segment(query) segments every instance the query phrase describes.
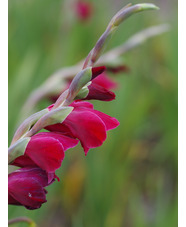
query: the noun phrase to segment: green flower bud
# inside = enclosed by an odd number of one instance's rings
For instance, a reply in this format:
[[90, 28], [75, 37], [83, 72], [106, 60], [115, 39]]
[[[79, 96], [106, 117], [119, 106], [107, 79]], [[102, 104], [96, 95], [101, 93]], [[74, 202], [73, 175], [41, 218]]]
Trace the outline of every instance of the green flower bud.
[[27, 145], [29, 142], [31, 138], [29, 137], [24, 137], [26, 138], [22, 138], [20, 139], [12, 145], [10, 147], [8, 150], [8, 162], [9, 164], [16, 158], [24, 154], [24, 153], [26, 149]]
[[16, 132], [13, 138], [12, 143], [12, 144], [14, 143], [28, 132], [40, 118], [48, 112], [50, 111], [48, 109], [44, 109], [32, 115], [25, 120], [24, 121], [19, 127]]

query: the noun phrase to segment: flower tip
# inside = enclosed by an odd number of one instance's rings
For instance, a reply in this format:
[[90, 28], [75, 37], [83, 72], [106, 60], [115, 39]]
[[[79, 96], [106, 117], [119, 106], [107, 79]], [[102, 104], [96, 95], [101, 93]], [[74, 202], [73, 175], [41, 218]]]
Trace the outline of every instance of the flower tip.
[[59, 183], [60, 179], [56, 174], [55, 177]]
[[150, 10], [159, 10], [160, 8], [155, 5], [151, 3], [141, 3], [143, 4], [139, 4], [143, 10], [147, 10], [145, 9]]
[[104, 66], [101, 66], [97, 67], [93, 67], [92, 70], [92, 76], [91, 80], [92, 80], [98, 76], [99, 75], [103, 73], [106, 69], [106, 67]]
[[86, 157], [90, 148], [83, 146], [85, 157]]

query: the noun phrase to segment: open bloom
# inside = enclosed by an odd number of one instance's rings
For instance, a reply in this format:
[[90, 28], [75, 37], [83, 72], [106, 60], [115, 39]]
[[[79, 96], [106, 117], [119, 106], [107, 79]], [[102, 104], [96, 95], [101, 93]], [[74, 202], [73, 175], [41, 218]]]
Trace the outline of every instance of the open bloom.
[[[28, 144], [25, 151], [24, 155], [20, 156], [14, 160], [12, 164], [20, 167], [37, 166], [44, 170], [48, 173], [48, 176], [61, 166], [61, 164], [64, 158], [64, 152], [68, 149], [73, 147], [77, 145], [78, 141], [76, 139], [68, 137], [59, 133], [55, 132], [41, 132], [31, 137], [31, 139]], [[53, 179], [49, 178], [49, 181]]]
[[[116, 119], [105, 114], [99, 111], [93, 109], [93, 105], [91, 103], [83, 101], [76, 101], [69, 105], [74, 107], [74, 109], [73, 110], [63, 122], [49, 126], [46, 127], [47, 130], [57, 132], [64, 134], [73, 138], [77, 138], [80, 140], [81, 144], [84, 149], [85, 155], [87, 154], [90, 148], [94, 148], [102, 145], [102, 144], [106, 139], [106, 131], [116, 128], [119, 124], [119, 123]], [[52, 108], [52, 104], [49, 108], [50, 109]]]
[[27, 168], [22, 168], [17, 170], [13, 172], [8, 175], [8, 203], [14, 205], [21, 205], [25, 206], [27, 209], [35, 209], [40, 208], [42, 204], [46, 202], [46, 195], [47, 191], [46, 191], [45, 187], [52, 183], [55, 179], [56, 178], [55, 174], [53, 174], [52, 179], [50, 183], [48, 183], [48, 178], [47, 173], [43, 170], [37, 167], [25, 167]]

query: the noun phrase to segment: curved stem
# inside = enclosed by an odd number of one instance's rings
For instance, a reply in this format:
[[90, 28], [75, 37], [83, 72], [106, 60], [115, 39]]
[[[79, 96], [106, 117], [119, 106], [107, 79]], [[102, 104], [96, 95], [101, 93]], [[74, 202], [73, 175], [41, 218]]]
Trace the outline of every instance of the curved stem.
[[18, 218], [11, 219], [8, 221], [8, 225], [15, 224], [15, 223], [24, 222], [28, 223], [30, 227], [36, 227], [36, 223], [34, 221], [27, 217], [16, 217]]
[[129, 17], [134, 14], [140, 12], [147, 10], [154, 10], [159, 9], [158, 7], [153, 4], [149, 3], [141, 3], [143, 4], [139, 4], [133, 5], [129, 4], [116, 13], [109, 23], [105, 31], [98, 40], [93, 48], [89, 53], [85, 60], [83, 67], [83, 69], [90, 66], [93, 66], [96, 62], [100, 56], [104, 49], [108, 41], [119, 26], [119, 25]]

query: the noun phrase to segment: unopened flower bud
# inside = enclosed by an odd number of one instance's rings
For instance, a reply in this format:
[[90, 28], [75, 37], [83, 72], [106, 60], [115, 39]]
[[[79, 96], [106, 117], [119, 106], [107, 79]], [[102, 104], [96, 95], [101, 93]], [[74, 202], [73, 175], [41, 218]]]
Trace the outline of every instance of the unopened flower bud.
[[92, 83], [90, 82], [88, 83], [87, 84], [87, 85], [82, 88], [79, 92], [77, 96], [76, 95], [75, 99], [82, 99], [86, 98], [89, 93], [89, 89], [88, 86]]
[[91, 80], [92, 76], [92, 69], [93, 68], [89, 67], [81, 71], [75, 76], [70, 85], [68, 94], [66, 100], [67, 98], [68, 102], [70, 102], [74, 99], [81, 89], [83, 87]]
[[[72, 102], [75, 98], [75, 96], [76, 98], [83, 87], [87, 86], [88, 82], [89, 82], [99, 75], [100, 74], [106, 69], [105, 66], [99, 66], [101, 67], [97, 67], [91, 68], [93, 67], [88, 67], [84, 69], [75, 76], [70, 85], [68, 93], [66, 100], [66, 104], [68, 104]], [[88, 90], [86, 88], [81, 92], [80, 96], [84, 95], [83, 94], [83, 93], [87, 95], [88, 94]], [[87, 96], [85, 96], [81, 98], [85, 98]]]
[[25, 120], [24, 121], [19, 127], [16, 132], [13, 138], [12, 143], [12, 144], [14, 143], [29, 131], [33, 126], [42, 116], [48, 112], [50, 111], [48, 109], [44, 109], [32, 115]]

